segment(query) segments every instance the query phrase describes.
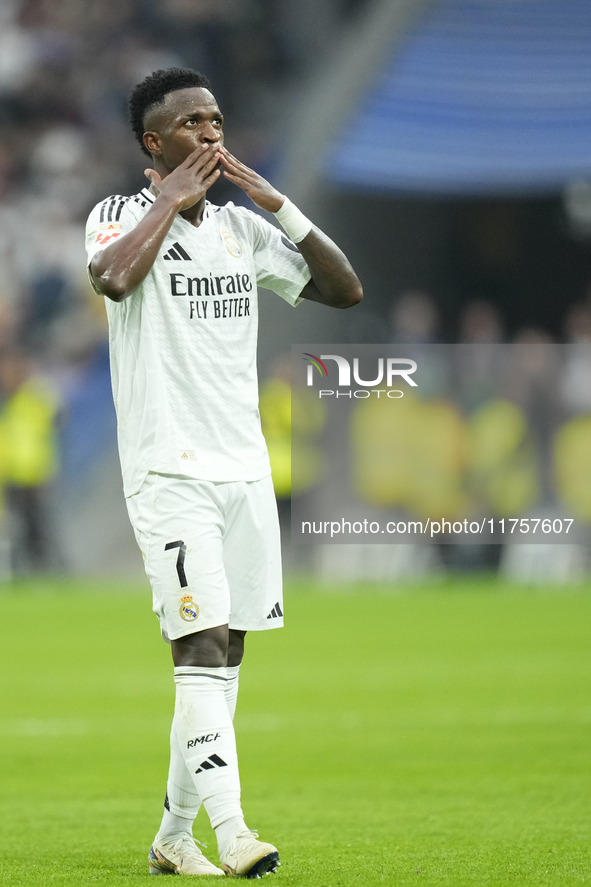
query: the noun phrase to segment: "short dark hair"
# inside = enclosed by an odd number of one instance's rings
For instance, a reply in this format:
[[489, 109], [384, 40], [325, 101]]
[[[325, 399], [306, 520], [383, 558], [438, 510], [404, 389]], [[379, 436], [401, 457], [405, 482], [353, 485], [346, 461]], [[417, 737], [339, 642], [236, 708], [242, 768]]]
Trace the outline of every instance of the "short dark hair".
[[134, 87], [129, 100], [129, 117], [132, 129], [144, 153], [151, 157], [143, 142], [144, 120], [147, 112], [155, 105], [161, 103], [167, 94], [182, 89], [194, 87], [204, 88], [211, 91], [211, 86], [207, 77], [199, 72], [189, 68], [170, 68], [155, 71]]

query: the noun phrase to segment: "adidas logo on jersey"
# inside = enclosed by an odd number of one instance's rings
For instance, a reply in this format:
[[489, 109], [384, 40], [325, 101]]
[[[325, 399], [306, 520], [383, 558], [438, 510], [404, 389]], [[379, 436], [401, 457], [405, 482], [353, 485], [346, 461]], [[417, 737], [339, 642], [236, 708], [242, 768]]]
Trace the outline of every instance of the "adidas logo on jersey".
[[199, 768], [194, 773], [199, 773], [204, 770], [208, 770], [213, 769], [216, 767], [224, 767], [228, 764], [216, 754], [214, 752], [209, 758], [202, 762]]
[[276, 603], [271, 612], [266, 618], [269, 619], [283, 617], [283, 613], [280, 607], [280, 603]]
[[179, 260], [192, 261], [190, 256], [179, 242], [175, 242], [171, 248], [163, 255], [164, 260]]

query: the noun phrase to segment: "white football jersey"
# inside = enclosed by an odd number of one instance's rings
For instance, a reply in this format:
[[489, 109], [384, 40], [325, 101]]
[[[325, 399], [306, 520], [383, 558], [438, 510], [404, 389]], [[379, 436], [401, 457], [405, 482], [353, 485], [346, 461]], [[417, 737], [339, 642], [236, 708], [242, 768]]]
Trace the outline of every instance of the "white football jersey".
[[[197, 228], [177, 214], [152, 268], [142, 284], [119, 304], [106, 298], [108, 317], [113, 394], [118, 418], [118, 440], [126, 497], [138, 492], [149, 470], [213, 481], [252, 481], [270, 474], [270, 466], [259, 419], [256, 356], [258, 313], [257, 284], [272, 290], [294, 307], [301, 300], [298, 295], [312, 276], [302, 256], [287, 237], [255, 213], [229, 203], [219, 208], [207, 202], [202, 223]], [[88, 218], [86, 233], [88, 261], [110, 243], [134, 229], [156, 198], [146, 189], [131, 197], [112, 196], [96, 206]]]

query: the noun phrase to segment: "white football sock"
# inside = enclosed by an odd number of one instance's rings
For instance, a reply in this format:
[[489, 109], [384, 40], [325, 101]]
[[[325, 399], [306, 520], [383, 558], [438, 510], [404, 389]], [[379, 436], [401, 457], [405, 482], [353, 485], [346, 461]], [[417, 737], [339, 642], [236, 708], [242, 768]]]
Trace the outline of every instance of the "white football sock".
[[165, 808], [161, 824], [155, 839], [157, 841], [163, 838], [175, 838], [184, 833], [192, 835], [192, 827], [193, 819], [181, 817], [176, 815]]
[[[196, 817], [201, 805], [201, 800], [195, 789], [195, 786], [185, 762], [176, 733], [176, 719], [174, 717], [171, 732], [170, 744], [171, 750], [170, 763], [164, 812], [157, 838], [174, 836], [185, 832], [192, 833], [192, 824]], [[225, 694], [226, 702], [231, 719], [234, 719], [238, 694], [240, 666], [227, 667], [227, 680], [225, 686]]]
[[237, 703], [237, 698], [239, 686], [239, 675], [240, 665], [236, 666], [228, 666], [226, 670], [227, 672], [227, 681], [225, 691], [226, 702], [232, 722], [234, 719]]
[[243, 817], [233, 817], [218, 825], [215, 830], [218, 846], [218, 851], [221, 859], [225, 856], [233, 839], [238, 833], [246, 828]]
[[181, 752], [199, 797], [204, 805], [214, 829], [229, 819], [243, 816], [240, 803], [240, 787], [234, 730], [226, 698], [227, 668], [186, 667], [182, 666], [174, 668], [176, 688], [175, 728]]
[[178, 835], [184, 832], [192, 833], [192, 824], [197, 815], [201, 802], [184, 760], [176, 733], [176, 718], [173, 718], [170, 741], [171, 753], [164, 812], [157, 838], [168, 837]]

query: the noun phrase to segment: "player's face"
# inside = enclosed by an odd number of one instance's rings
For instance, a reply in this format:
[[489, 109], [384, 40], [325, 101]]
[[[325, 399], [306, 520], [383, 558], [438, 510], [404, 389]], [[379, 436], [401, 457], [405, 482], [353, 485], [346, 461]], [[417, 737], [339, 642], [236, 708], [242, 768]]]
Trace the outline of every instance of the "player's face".
[[199, 146], [218, 143], [223, 145], [223, 118], [214, 96], [206, 89], [193, 87], [175, 91], [166, 95], [163, 102], [155, 108], [147, 115], [145, 123], [149, 130], [144, 135], [144, 143], [150, 152], [168, 171], [172, 171], [181, 163]]

